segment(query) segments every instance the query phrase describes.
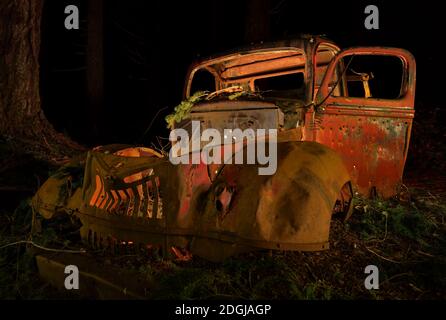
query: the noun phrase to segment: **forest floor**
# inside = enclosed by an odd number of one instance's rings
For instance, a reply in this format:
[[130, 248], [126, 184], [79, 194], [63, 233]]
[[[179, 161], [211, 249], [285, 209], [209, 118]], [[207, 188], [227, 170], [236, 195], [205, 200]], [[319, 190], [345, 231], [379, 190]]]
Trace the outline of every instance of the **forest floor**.
[[[440, 174], [445, 172], [445, 161], [444, 130], [440, 126], [426, 127], [438, 118], [434, 111], [423, 123], [415, 123], [409, 166], [405, 172], [407, 191], [390, 200], [355, 198], [353, 217], [346, 223], [334, 218], [330, 234], [330, 249], [322, 252], [308, 252], [262, 251], [244, 254], [228, 259], [222, 263], [211, 263], [195, 257], [189, 261], [174, 261], [134, 254], [119, 256], [100, 255], [96, 257], [105, 263], [135, 271], [141, 276], [156, 283], [148, 298], [153, 299], [380, 299], [446, 299], [446, 178]], [[57, 290], [40, 280], [35, 261], [23, 245], [3, 246], [29, 237], [32, 213], [27, 201], [53, 169], [16, 150], [0, 140], [0, 193], [2, 201], [0, 208], [0, 299], [72, 299], [78, 297]], [[68, 237], [54, 224], [47, 224], [38, 240], [41, 245], [51, 247], [70, 247], [77, 238]], [[364, 285], [366, 265], [376, 265], [379, 270], [380, 290], [367, 290]], [[432, 134], [441, 138], [432, 139]]]

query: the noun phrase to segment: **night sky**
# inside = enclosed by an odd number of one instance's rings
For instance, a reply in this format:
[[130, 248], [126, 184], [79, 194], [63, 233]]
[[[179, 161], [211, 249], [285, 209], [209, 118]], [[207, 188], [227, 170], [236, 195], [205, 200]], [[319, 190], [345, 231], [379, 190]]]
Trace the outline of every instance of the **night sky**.
[[[247, 11], [250, 2], [230, 0], [187, 1], [105, 0], [104, 49], [105, 89], [103, 119], [100, 133], [92, 136], [90, 124], [86, 120], [89, 116], [86, 85], [86, 31], [87, 9], [86, 1], [62, 0], [46, 0], [42, 22], [41, 72], [41, 92], [44, 112], [56, 129], [89, 146], [108, 143], [140, 143], [148, 145], [157, 135], [167, 137], [164, 118], [181, 100], [184, 81], [188, 65], [198, 58], [246, 45], [245, 34]], [[443, 12], [440, 2], [417, 4], [413, 1], [400, 2], [380, 1], [331, 1], [326, 4], [316, 1], [271, 0], [269, 12], [270, 21], [269, 34], [264, 40], [271, 41], [289, 38], [300, 33], [324, 34], [342, 47], [377, 45], [405, 48], [414, 54], [417, 60], [417, 116], [426, 108], [442, 107], [443, 103], [436, 93], [440, 91], [443, 82], [444, 64], [441, 59], [442, 19]], [[80, 30], [65, 30], [64, 25], [64, 7], [72, 3], [79, 7], [81, 23]], [[380, 11], [380, 30], [366, 30], [364, 26], [364, 9], [367, 4], [376, 4]], [[142, 135], [158, 112], [158, 116], [154, 121], [149, 133], [143, 139]]]

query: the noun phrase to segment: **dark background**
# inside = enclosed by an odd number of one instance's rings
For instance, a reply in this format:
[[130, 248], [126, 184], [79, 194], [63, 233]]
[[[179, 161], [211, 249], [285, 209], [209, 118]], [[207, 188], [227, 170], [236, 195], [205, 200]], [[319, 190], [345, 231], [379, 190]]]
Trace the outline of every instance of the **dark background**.
[[[443, 12], [440, 2], [340, 1], [322, 2], [312, 1], [270, 0], [264, 10], [253, 1], [218, 0], [198, 1], [180, 1], [112, 0], [104, 1], [104, 27], [103, 31], [104, 47], [104, 94], [99, 118], [91, 120], [91, 109], [96, 107], [89, 102], [86, 77], [87, 27], [88, 5], [87, 1], [46, 0], [42, 22], [41, 91], [44, 112], [56, 129], [89, 146], [107, 143], [140, 143], [148, 145], [158, 136], [168, 136], [164, 118], [181, 101], [184, 80], [189, 64], [198, 58], [248, 44], [247, 30], [253, 17], [260, 16], [268, 20], [262, 31], [261, 40], [272, 41], [291, 37], [300, 33], [324, 34], [342, 47], [375, 45], [407, 48], [417, 58], [417, 117], [423, 117], [423, 113], [440, 108], [438, 115], [444, 115], [441, 93], [444, 70], [443, 55], [440, 45], [443, 29], [441, 21]], [[80, 30], [65, 30], [64, 25], [64, 7], [70, 4], [78, 5], [80, 12]], [[370, 3], [379, 7], [380, 30], [366, 30], [364, 26], [364, 9]], [[152, 122], [149, 133], [142, 135]]]

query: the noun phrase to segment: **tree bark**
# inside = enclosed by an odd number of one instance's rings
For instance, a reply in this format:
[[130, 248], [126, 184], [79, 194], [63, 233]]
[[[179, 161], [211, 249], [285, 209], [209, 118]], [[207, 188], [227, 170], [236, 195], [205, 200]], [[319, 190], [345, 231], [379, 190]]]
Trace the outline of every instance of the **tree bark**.
[[0, 2], [0, 132], [1, 136], [39, 157], [52, 159], [71, 154], [83, 148], [61, 134], [57, 133], [47, 120], [41, 108], [39, 78], [40, 26], [43, 2], [42, 0], [9, 0]]

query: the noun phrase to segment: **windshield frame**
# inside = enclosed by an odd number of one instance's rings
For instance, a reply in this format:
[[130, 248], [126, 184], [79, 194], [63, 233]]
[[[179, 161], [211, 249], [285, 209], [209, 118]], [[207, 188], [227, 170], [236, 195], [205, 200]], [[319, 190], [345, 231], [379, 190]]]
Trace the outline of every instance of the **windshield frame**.
[[[183, 100], [191, 96], [192, 92], [190, 92], [194, 76], [197, 71], [201, 69], [205, 69], [213, 74], [216, 80], [216, 90], [218, 90], [219, 70], [210, 67], [226, 60], [235, 60], [247, 55], [264, 52], [292, 51], [301, 53], [305, 59], [304, 70], [304, 78], [305, 94], [303, 104], [310, 105], [313, 101], [315, 94], [314, 90], [315, 86], [315, 81], [314, 76], [316, 72], [314, 64], [316, 60], [316, 54], [319, 47], [322, 46], [329, 48], [336, 54], [340, 52], [340, 48], [332, 41], [322, 36], [302, 35], [302, 38], [281, 41], [253, 46], [232, 51], [229, 54], [216, 56], [201, 60], [192, 64], [187, 72], [186, 79], [183, 91]], [[254, 90], [253, 86], [250, 90]]]

